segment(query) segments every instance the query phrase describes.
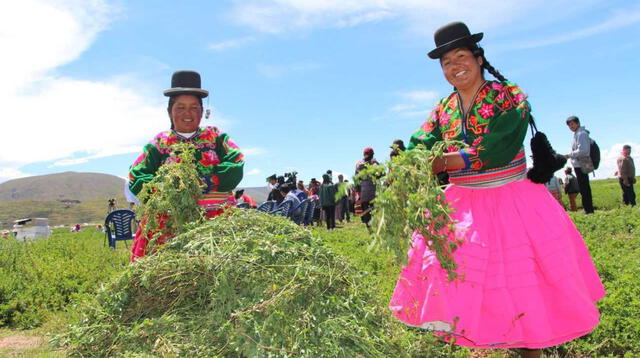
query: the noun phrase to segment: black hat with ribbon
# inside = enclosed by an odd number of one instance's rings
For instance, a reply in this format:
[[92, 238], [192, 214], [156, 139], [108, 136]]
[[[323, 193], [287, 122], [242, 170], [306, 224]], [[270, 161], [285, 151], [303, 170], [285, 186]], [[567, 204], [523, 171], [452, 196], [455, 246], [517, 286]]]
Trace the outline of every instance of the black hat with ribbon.
[[200, 98], [204, 98], [208, 96], [209, 92], [201, 88], [201, 78], [198, 72], [190, 70], [181, 70], [173, 73], [171, 83], [171, 88], [164, 90], [164, 96], [171, 97], [186, 94], [194, 95]]
[[438, 59], [448, 51], [467, 45], [474, 45], [483, 38], [483, 33], [471, 34], [467, 26], [461, 22], [453, 22], [439, 28], [434, 35], [434, 40], [436, 48], [428, 53], [428, 56], [432, 59]]

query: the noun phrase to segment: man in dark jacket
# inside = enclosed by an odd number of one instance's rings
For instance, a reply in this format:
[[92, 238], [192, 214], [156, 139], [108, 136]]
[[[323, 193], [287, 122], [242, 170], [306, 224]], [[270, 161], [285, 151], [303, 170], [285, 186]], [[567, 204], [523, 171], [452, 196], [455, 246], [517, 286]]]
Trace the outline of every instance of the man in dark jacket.
[[[369, 223], [371, 219], [371, 210], [373, 209], [372, 202], [376, 195], [376, 184], [369, 178], [360, 179], [359, 191], [361, 204], [363, 213], [360, 220], [369, 228]], [[357, 162], [355, 172], [356, 175], [365, 168], [370, 165], [379, 165], [379, 164], [374, 157], [374, 150], [370, 147], [366, 147], [363, 152], [363, 159]]]

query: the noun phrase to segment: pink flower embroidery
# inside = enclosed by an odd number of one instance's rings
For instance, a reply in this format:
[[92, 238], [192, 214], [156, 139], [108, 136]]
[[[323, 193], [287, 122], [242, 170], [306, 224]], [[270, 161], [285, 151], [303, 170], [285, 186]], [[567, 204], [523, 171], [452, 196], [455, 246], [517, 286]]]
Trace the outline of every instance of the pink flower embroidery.
[[206, 152], [202, 152], [202, 158], [199, 162], [204, 166], [214, 166], [220, 163], [220, 161], [218, 157], [215, 153], [214, 151], [204, 151]]
[[492, 84], [491, 85], [494, 90], [498, 90], [498, 91], [502, 90], [503, 86], [501, 83], [497, 82], [492, 82]]
[[484, 137], [480, 136], [476, 138], [472, 143], [473, 146], [476, 146], [482, 142], [483, 138]]
[[445, 112], [440, 115], [440, 117], [439, 122], [441, 126], [444, 126], [448, 124], [451, 117], [451, 114]]
[[493, 107], [492, 105], [487, 103], [483, 103], [480, 109], [478, 109], [478, 113], [485, 119], [490, 117], [494, 115]]
[[514, 99], [517, 104], [520, 104], [523, 100], [524, 102], [525, 97], [526, 96], [521, 93], [518, 93], [514, 95]]
[[428, 120], [423, 124], [422, 128], [425, 133], [431, 133], [435, 127], [435, 125], [434, 121]]

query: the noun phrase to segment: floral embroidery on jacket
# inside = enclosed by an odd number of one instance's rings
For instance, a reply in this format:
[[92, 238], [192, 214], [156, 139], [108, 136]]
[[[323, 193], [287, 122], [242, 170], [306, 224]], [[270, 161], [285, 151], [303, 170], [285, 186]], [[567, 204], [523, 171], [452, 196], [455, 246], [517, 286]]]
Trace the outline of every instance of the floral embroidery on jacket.
[[[423, 143], [429, 147], [436, 141], [443, 139], [455, 139], [464, 141], [470, 146], [463, 149], [470, 162], [470, 168], [478, 170], [504, 165], [516, 155], [522, 146], [530, 111], [526, 96], [520, 88], [513, 83], [507, 82], [487, 81], [479, 91], [474, 99], [474, 104], [470, 109], [465, 120], [462, 115], [459, 104], [460, 99], [456, 91], [440, 101], [420, 128], [411, 138], [410, 149], [419, 143]], [[463, 132], [463, 122], [465, 127]]]

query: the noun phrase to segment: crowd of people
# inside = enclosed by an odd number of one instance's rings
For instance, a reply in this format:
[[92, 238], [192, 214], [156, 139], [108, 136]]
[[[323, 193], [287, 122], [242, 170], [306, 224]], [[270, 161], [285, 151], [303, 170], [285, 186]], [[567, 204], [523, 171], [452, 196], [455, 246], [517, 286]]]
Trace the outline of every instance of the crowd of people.
[[299, 205], [302, 201], [309, 199], [314, 202], [314, 208], [310, 224], [318, 226], [324, 222], [328, 230], [336, 229], [336, 221], [341, 223], [351, 221], [351, 216], [357, 213], [356, 208], [361, 208], [361, 190], [345, 179], [343, 174], [338, 174], [335, 183], [332, 170], [327, 170], [322, 176], [322, 183], [315, 178], [311, 178], [307, 186], [303, 180], [296, 180], [296, 173], [288, 173], [288, 180], [283, 176], [278, 177], [274, 174], [267, 178], [269, 193], [267, 200], [274, 200], [278, 205], [291, 200], [289, 216], [298, 217], [305, 214], [295, 210], [300, 210]]

